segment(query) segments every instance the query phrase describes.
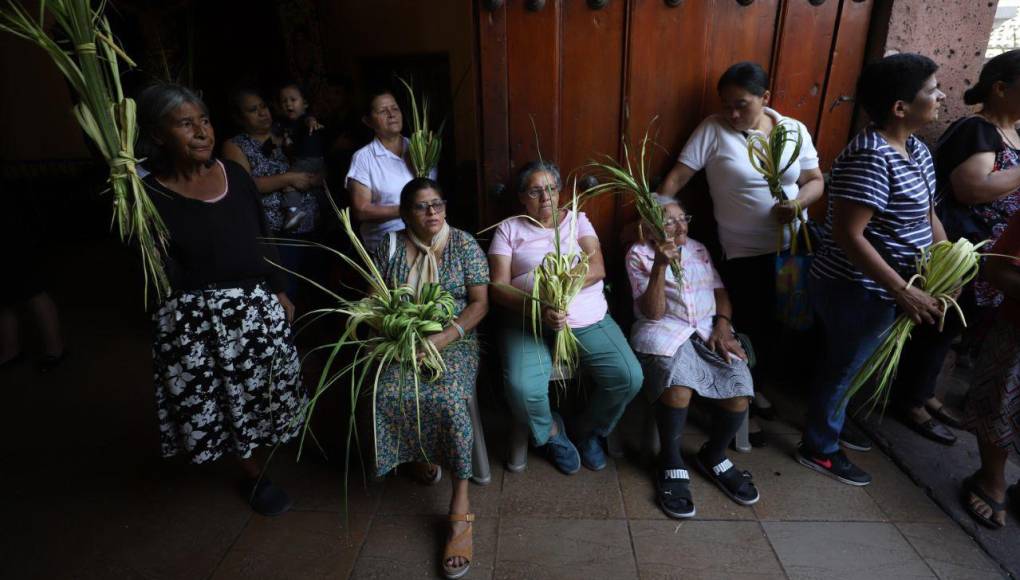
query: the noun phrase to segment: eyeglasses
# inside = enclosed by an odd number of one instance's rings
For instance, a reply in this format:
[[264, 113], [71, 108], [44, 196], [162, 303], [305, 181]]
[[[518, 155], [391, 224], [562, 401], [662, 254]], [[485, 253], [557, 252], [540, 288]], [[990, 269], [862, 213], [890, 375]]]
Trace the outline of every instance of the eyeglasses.
[[665, 227], [669, 227], [677, 225], [681, 222], [688, 224], [690, 224], [694, 216], [688, 215], [684, 215], [677, 218], [668, 218], [664, 220], [663, 225]]
[[447, 204], [447, 200], [436, 199], [429, 202], [422, 202], [413, 204], [412, 207], [413, 211], [417, 213], [424, 214], [428, 213], [430, 209], [436, 213], [440, 213], [444, 211]]
[[551, 196], [559, 191], [555, 185], [550, 184], [543, 187], [536, 187], [529, 189], [524, 192], [529, 198], [534, 199], [540, 198], [544, 192], [545, 193]]

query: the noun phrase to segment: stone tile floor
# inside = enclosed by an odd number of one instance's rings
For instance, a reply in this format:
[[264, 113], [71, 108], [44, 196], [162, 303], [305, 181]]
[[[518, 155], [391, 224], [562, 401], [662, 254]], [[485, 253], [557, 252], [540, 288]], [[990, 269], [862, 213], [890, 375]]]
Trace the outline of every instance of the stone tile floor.
[[[295, 464], [293, 448], [275, 457], [270, 474], [296, 498], [295, 510], [277, 519], [253, 515], [234, 488], [235, 475], [228, 464], [202, 468], [159, 459], [150, 379], [147, 324], [131, 295], [85, 296], [67, 290], [58, 294], [73, 351], [68, 363], [50, 375], [38, 375], [28, 364], [0, 376], [6, 403], [0, 407], [0, 492], [7, 501], [0, 541], [0, 578], [436, 578], [450, 486], [422, 487], [400, 477], [351, 487], [346, 518], [342, 501], [342, 471], [311, 453]], [[564, 477], [533, 453], [525, 473], [508, 473], [500, 466], [507, 431], [506, 410], [490, 395], [483, 409], [493, 468], [492, 484], [470, 487], [477, 520], [474, 536], [475, 560], [469, 578], [902, 578], [979, 579], [1004, 577], [1005, 571], [883, 451], [851, 455], [877, 477], [874, 486], [851, 488], [806, 470], [792, 460], [798, 429], [784, 421], [765, 423], [772, 444], [749, 454], [732, 454], [737, 466], [753, 471], [763, 498], [754, 508], [737, 507], [696, 473], [693, 488], [700, 517], [683, 523], [667, 519], [654, 504], [651, 478], [636, 450], [641, 413], [628, 412], [623, 428], [628, 457], [612, 460], [605, 471]], [[695, 450], [705, 436], [692, 424], [684, 446], [689, 453]], [[781, 408], [787, 418], [798, 416], [788, 405]]]

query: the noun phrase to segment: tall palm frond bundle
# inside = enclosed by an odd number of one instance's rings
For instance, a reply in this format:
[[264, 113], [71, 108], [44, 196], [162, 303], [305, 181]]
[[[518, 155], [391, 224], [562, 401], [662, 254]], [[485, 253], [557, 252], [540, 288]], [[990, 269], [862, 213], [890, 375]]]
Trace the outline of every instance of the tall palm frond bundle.
[[[530, 320], [532, 332], [537, 341], [542, 337], [542, 306], [566, 312], [570, 304], [584, 286], [589, 270], [589, 257], [576, 243], [578, 223], [578, 213], [583, 202], [588, 198], [579, 194], [575, 182], [570, 203], [563, 207], [553, 206], [553, 251], [547, 254], [533, 272], [533, 287], [528, 293], [511, 285], [492, 283], [496, 286], [525, 298], [532, 307], [526, 311], [526, 317]], [[555, 333], [553, 355], [553, 365], [566, 370], [574, 370], [579, 362], [580, 344], [568, 325]], [[562, 211], [568, 211], [568, 243], [564, 244], [560, 230], [560, 216]], [[480, 231], [479, 234], [494, 228], [509, 220], [526, 219], [541, 227], [541, 223], [525, 214], [510, 217]]]
[[[964, 237], [956, 242], [943, 241], [921, 250], [916, 260], [916, 272], [908, 282], [908, 286], [916, 284], [942, 303], [942, 317], [939, 322], [939, 331], [943, 329], [945, 318], [951, 308], [958, 314], [965, 327], [966, 321], [963, 312], [954, 298], [962, 288], [976, 277], [982, 256], [996, 256], [992, 254], [980, 254], [979, 249], [989, 242], [974, 244]], [[907, 314], [900, 314], [892, 326], [885, 332], [882, 342], [853, 378], [839, 408], [843, 408], [856, 393], [871, 381], [875, 381], [874, 391], [865, 402], [872, 410], [880, 403], [884, 411], [889, 399], [890, 387], [896, 375], [901, 354], [915, 324]]]
[[[626, 141], [623, 142], [623, 158], [621, 162], [608, 155], [604, 155], [604, 161], [591, 161], [585, 166], [593, 169], [599, 176], [599, 183], [585, 191], [585, 195], [593, 195], [605, 192], [618, 192], [630, 196], [641, 219], [652, 227], [657, 238], [663, 241], [666, 237], [665, 226], [665, 213], [649, 184], [649, 168], [651, 157], [649, 150], [654, 144], [650, 138], [651, 127], [658, 117], [652, 119], [638, 149], [636, 160], [632, 160], [631, 152]], [[675, 280], [679, 285], [683, 278], [683, 270], [679, 260], [672, 260], [670, 266]]]
[[[560, 209], [554, 206], [553, 211], [554, 233], [554, 251], [546, 255], [540, 264], [534, 271], [534, 283], [531, 294], [531, 298], [535, 304], [544, 304], [566, 313], [570, 304], [583, 287], [589, 271], [589, 256], [576, 243], [564, 249], [559, 228], [560, 218]], [[555, 333], [553, 354], [553, 365], [572, 370], [576, 368], [579, 362], [580, 344], [568, 324]], [[570, 205], [565, 208], [568, 212], [569, 226], [568, 241], [577, 240], [578, 214], [581, 202], [575, 182]], [[532, 332], [537, 338], [541, 332], [541, 308], [532, 308], [531, 313]]]
[[428, 177], [431, 171], [438, 165], [442, 147], [441, 134], [446, 121], [442, 122], [436, 132], [429, 129], [429, 102], [426, 96], [421, 96], [421, 106], [419, 111], [418, 101], [410, 84], [402, 78], [398, 78], [405, 87], [409, 95], [412, 112], [412, 119], [411, 133], [409, 139], [409, 158], [416, 177]]
[[[145, 299], [147, 304], [150, 285], [160, 299], [169, 293], [169, 282], [163, 266], [162, 256], [168, 239], [168, 232], [137, 173], [134, 146], [138, 135], [135, 102], [124, 96], [120, 80], [120, 61], [130, 68], [136, 66], [114, 39], [108, 21], [104, 15], [105, 1], [81, 0], [41, 0], [37, 18], [30, 14], [22, 4], [8, 0], [7, 7], [0, 9], [0, 29], [29, 41], [44, 49], [68, 81], [78, 98], [73, 110], [76, 119], [86, 134], [95, 144], [110, 167], [109, 183], [113, 194], [113, 220], [123, 241], [136, 240], [140, 248], [145, 279]], [[45, 23], [48, 15], [68, 41], [59, 42], [46, 32]]]

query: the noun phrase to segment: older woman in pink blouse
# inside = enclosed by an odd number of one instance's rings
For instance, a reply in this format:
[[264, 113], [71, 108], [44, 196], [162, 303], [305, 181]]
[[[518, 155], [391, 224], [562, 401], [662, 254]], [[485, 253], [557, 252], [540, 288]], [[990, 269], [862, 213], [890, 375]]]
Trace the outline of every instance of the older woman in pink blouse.
[[[613, 429], [630, 401], [641, 388], [642, 374], [640, 365], [621, 330], [609, 314], [603, 290], [605, 271], [599, 241], [592, 225], [583, 212], [561, 211], [558, 224], [554, 218], [562, 184], [558, 167], [550, 162], [535, 161], [522, 168], [518, 184], [518, 197], [531, 220], [521, 217], [503, 222], [495, 231], [489, 250], [491, 280], [490, 299], [505, 311], [506, 320], [499, 332], [500, 347], [507, 397], [515, 419], [528, 424], [534, 446], [542, 448], [554, 465], [565, 474], [577, 473], [581, 465], [595, 471], [603, 469], [607, 464], [602, 441]], [[547, 306], [541, 308], [543, 327], [540, 341], [523, 324], [533, 305], [516, 292], [508, 291], [508, 285], [526, 293], [533, 288], [535, 269], [553, 248], [557, 230], [563, 244], [572, 252], [584, 251], [588, 256], [590, 266], [583, 288], [563, 312]], [[572, 426], [576, 446], [569, 436], [562, 418], [551, 410], [548, 392], [553, 367], [550, 346], [554, 332], [566, 326], [571, 328], [580, 344], [579, 367], [594, 383], [588, 407]], [[576, 219], [576, 231], [571, 231], [571, 221]]]
[[[636, 243], [628, 251], [626, 263], [633, 294], [636, 321], [631, 331], [631, 345], [641, 362], [645, 374], [644, 391], [653, 404], [661, 441], [660, 464], [656, 479], [658, 504], [666, 514], [675, 518], [692, 518], [696, 512], [689, 486], [689, 475], [680, 452], [682, 435], [692, 394], [713, 400], [717, 405], [708, 440], [694, 458], [698, 466], [727, 496], [743, 506], [758, 502], [759, 495], [749, 472], [737, 470], [724, 453], [743, 421], [753, 389], [747, 357], [733, 330], [730, 299], [704, 245], [687, 237], [690, 218], [674, 198], [660, 197], [666, 216], [667, 240], [647, 240]], [[673, 259], [679, 259], [683, 270], [682, 281], [675, 280], [669, 265]]]

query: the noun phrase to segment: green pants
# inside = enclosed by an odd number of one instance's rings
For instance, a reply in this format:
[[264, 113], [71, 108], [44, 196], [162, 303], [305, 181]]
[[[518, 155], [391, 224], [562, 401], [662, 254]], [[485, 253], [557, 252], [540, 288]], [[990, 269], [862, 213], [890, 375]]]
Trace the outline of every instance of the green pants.
[[[585, 437], [593, 433], [604, 437], [608, 435], [622, 415], [628, 403], [642, 387], [643, 375], [641, 367], [619, 327], [608, 314], [600, 322], [583, 328], [572, 329], [580, 344], [580, 364], [577, 372], [586, 374], [594, 383], [589, 407], [581, 419], [578, 434]], [[534, 445], [543, 445], [548, 441], [552, 420], [549, 398], [549, 385], [552, 369], [551, 345], [553, 333], [547, 332], [543, 340], [536, 340], [533, 334], [519, 322], [508, 321], [501, 330], [501, 346], [505, 389], [515, 420], [528, 423]]]

